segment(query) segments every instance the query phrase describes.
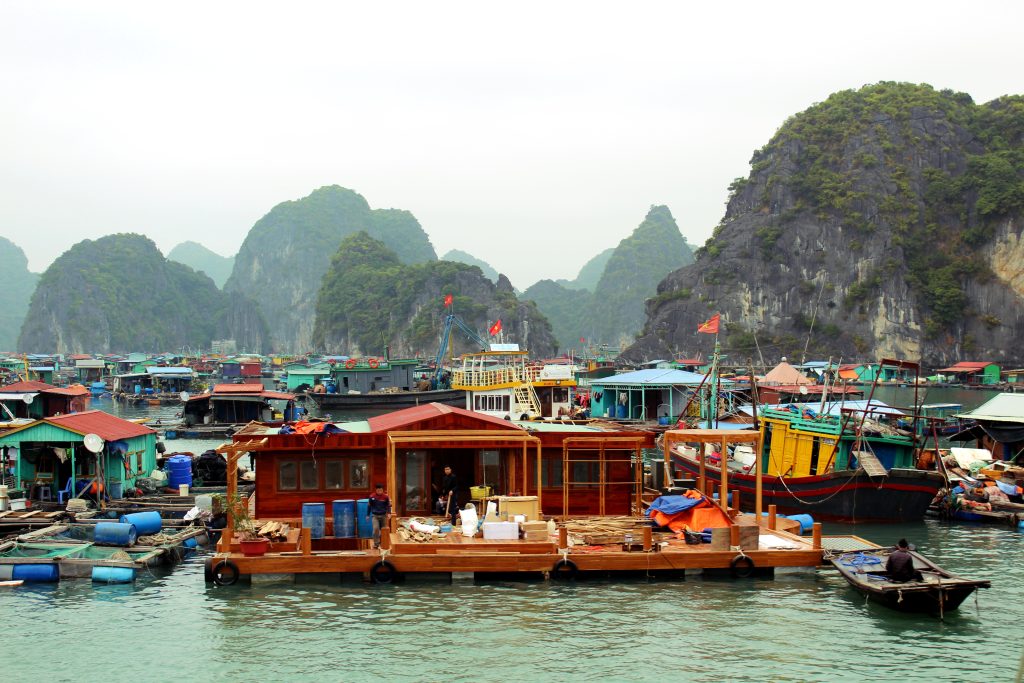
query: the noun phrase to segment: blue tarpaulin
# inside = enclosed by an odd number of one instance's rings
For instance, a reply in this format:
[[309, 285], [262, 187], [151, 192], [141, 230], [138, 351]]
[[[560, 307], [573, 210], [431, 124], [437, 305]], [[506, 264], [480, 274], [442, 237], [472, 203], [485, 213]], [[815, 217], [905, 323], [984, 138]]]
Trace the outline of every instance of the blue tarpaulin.
[[674, 515], [678, 513], [694, 507], [702, 502], [704, 498], [691, 498], [680, 495], [675, 495], [671, 496], [661, 496], [655, 499], [647, 511], [647, 516], [651, 515], [653, 511], [660, 511], [667, 515]]

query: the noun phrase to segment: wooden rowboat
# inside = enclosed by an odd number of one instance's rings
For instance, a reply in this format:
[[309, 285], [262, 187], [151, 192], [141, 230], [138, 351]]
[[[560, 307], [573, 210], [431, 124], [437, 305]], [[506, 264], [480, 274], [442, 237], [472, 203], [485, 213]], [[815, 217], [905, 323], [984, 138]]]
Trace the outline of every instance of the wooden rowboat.
[[957, 608], [976, 588], [990, 588], [989, 580], [974, 580], [961, 577], [943, 569], [917, 552], [911, 551], [915, 567], [921, 579], [905, 582], [890, 581], [885, 569], [887, 558], [893, 548], [884, 548], [879, 550], [847, 553], [831, 559], [832, 563], [849, 584], [869, 599], [897, 610], [909, 612], [927, 612], [942, 615]]

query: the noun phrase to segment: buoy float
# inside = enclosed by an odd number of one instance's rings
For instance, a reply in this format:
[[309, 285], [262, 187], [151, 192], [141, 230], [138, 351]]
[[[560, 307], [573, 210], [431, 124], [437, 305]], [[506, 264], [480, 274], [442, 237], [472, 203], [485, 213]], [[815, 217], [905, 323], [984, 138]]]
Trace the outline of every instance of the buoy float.
[[350, 359], [346, 361], [345, 366], [346, 368], [350, 369], [355, 367], [356, 363], [355, 359]]
[[379, 367], [379, 362], [376, 358], [372, 358], [368, 360], [368, 364], [371, 369], [374, 369]]

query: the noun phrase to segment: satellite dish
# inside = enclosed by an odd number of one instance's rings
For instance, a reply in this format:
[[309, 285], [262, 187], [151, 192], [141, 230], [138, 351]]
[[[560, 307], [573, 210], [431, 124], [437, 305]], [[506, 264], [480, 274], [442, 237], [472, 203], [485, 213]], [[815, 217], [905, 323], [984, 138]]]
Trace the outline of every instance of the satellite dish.
[[189, 393], [186, 391], [182, 391], [179, 395], [180, 399], [183, 403], [188, 401], [190, 397]]
[[807, 395], [808, 391], [807, 387], [803, 385], [799, 387], [799, 392], [803, 395]]
[[30, 404], [34, 401], [35, 395], [31, 394], [27, 394], [22, 396], [22, 401], [26, 404]]
[[84, 436], [83, 441], [86, 449], [93, 453], [98, 453], [102, 451], [105, 444], [104, 440], [99, 435], [91, 433]]

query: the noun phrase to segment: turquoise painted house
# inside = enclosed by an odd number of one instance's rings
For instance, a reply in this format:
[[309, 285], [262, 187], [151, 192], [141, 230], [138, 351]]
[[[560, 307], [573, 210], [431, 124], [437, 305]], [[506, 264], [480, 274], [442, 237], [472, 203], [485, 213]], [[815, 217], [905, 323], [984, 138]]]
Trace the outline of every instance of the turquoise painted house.
[[307, 383], [311, 388], [317, 384], [323, 384], [326, 379], [329, 378], [332, 369], [330, 364], [326, 363], [320, 363], [308, 366], [300, 363], [286, 365], [284, 369], [287, 374], [286, 387], [287, 391], [294, 391], [300, 386]]
[[[133, 487], [137, 478], [146, 476], [156, 468], [156, 432], [148, 427], [96, 410], [48, 417], [3, 433], [0, 437], [0, 456], [19, 487], [38, 500], [57, 500], [60, 491], [77, 491], [98, 481], [111, 498], [119, 498], [125, 488]], [[94, 434], [102, 439], [102, 449], [96, 454], [85, 447], [85, 436]]]

